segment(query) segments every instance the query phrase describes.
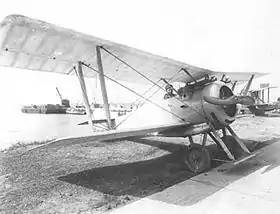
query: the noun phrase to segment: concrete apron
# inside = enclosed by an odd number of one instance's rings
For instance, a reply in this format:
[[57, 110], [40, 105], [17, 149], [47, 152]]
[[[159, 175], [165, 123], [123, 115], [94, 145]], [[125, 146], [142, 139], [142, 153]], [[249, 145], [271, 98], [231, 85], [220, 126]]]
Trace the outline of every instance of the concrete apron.
[[194, 213], [205, 213], [209, 214], [220, 213], [252, 213], [256, 214], [269, 213], [279, 213], [280, 205], [280, 166], [280, 140], [270, 145], [259, 150], [258, 154], [254, 157], [236, 165], [230, 164], [224, 164], [217, 168], [203, 174], [198, 175], [155, 194], [115, 210], [111, 213], [142, 213], [146, 214], [151, 213], [188, 213], [188, 211]]

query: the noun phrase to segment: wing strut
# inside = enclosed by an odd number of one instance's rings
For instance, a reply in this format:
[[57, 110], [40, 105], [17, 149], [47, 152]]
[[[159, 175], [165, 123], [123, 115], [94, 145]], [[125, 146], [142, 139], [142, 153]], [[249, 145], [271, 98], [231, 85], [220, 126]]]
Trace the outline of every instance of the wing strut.
[[108, 126], [109, 129], [113, 129], [112, 122], [111, 123], [111, 118], [109, 106], [107, 93], [105, 80], [104, 75], [103, 67], [102, 62], [100, 48], [100, 46], [96, 46], [97, 62], [98, 67], [99, 79], [101, 87], [102, 96], [105, 110]]
[[242, 95], [246, 96], [248, 93], [251, 85], [253, 81], [255, 75], [253, 74], [248, 81], [247, 84], [244, 89], [242, 93]]
[[232, 86], [231, 90], [234, 91], [237, 83], [237, 81], [233, 81], [235, 82], [232, 84]]
[[88, 117], [88, 121], [90, 126], [93, 130], [94, 131], [95, 131], [93, 126], [92, 117], [92, 113], [90, 109], [90, 106], [88, 98], [87, 93], [84, 77], [82, 67], [82, 63], [80, 62], [78, 62], [78, 70], [75, 69], [76, 73], [77, 76], [80, 83], [81, 88], [83, 97], [84, 103], [86, 107], [86, 112]]

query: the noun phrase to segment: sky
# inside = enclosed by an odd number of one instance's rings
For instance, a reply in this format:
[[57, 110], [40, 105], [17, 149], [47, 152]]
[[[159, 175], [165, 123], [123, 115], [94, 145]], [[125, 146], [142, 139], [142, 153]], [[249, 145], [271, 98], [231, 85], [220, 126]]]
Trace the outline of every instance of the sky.
[[[280, 16], [279, 12], [280, 2], [275, 0], [236, 0], [232, 1], [218, 0], [198, 0], [194, 1], [182, 0], [162, 1], [150, 0], [133, 1], [125, 0], [92, 0], [64, 1], [50, 0], [46, 1], [38, 0], [9, 0], [0, 6], [0, 20], [11, 14], [20, 14], [52, 23], [61, 26], [123, 44], [200, 67], [227, 72], [268, 72], [272, 74], [254, 82], [254, 88], [261, 82], [268, 82], [272, 85], [280, 86], [279, 80], [280, 56], [280, 31], [279, 24]], [[1, 102], [17, 104], [40, 103], [58, 103], [59, 99], [54, 88], [57, 86], [64, 97], [74, 101], [82, 101], [78, 80], [74, 78], [63, 75], [44, 73], [1, 67], [0, 75]], [[114, 102], [133, 101], [135, 96], [112, 84], [108, 84], [109, 99]], [[100, 89], [96, 85], [96, 80], [87, 80], [87, 88], [91, 102], [96, 95], [99, 100]], [[274, 89], [271, 98], [275, 100], [280, 95], [280, 89]], [[138, 85], [134, 87], [144, 91]]]

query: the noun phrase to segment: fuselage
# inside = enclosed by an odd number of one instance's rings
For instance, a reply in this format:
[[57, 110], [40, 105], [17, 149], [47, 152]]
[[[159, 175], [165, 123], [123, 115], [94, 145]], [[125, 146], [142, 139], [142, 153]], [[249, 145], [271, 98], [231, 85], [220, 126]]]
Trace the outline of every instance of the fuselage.
[[171, 111], [172, 112], [191, 124], [199, 124], [207, 122], [210, 122], [215, 125], [219, 126], [223, 125], [223, 126], [231, 124], [235, 120], [237, 112], [237, 108], [236, 104], [226, 105], [215, 105], [210, 103], [206, 101], [203, 97], [207, 96], [212, 98], [225, 99], [232, 96], [233, 94], [232, 90], [223, 82], [216, 81], [208, 84], [201, 88], [190, 92], [190, 91], [186, 92], [180, 96], [178, 95], [167, 99], [168, 105]]

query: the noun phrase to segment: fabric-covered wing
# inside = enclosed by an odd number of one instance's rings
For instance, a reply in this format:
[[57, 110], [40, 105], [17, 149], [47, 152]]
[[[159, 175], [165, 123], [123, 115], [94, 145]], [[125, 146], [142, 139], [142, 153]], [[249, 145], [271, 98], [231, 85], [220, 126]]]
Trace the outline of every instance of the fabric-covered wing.
[[179, 129], [183, 129], [182, 128], [186, 129], [191, 125], [187, 123], [177, 123], [175, 124], [171, 124], [158, 126], [150, 126], [143, 128], [126, 129], [120, 130], [116, 130], [104, 131], [91, 134], [93, 135], [82, 137], [69, 137], [56, 140], [33, 149], [31, 150], [47, 147], [65, 146], [84, 143], [86, 142], [97, 141], [113, 140], [118, 139], [123, 139], [129, 137], [141, 136], [145, 136], [145, 135], [157, 132], [162, 132]]
[[[77, 65], [77, 62], [81, 61], [97, 69], [96, 56], [96, 46], [101, 46], [123, 60], [149, 78], [154, 81], [164, 78], [168, 80], [173, 77], [172, 81], [184, 82], [188, 82], [192, 80], [185, 72], [181, 71], [178, 75], [174, 76], [181, 68], [185, 68], [195, 79], [199, 79], [207, 74], [222, 75], [222, 73], [212, 71], [205, 69], [192, 66], [185, 63], [158, 56], [126, 46], [91, 36], [80, 33], [38, 20], [33, 19], [20, 15], [11, 15], [6, 17], [0, 26], [0, 65], [19, 68], [39, 71], [54, 72], [65, 74], [73, 73], [73, 66]], [[117, 60], [102, 48], [102, 60], [105, 74], [117, 80], [148, 84], [147, 80], [142, 77], [126, 65]], [[84, 75], [87, 77], [95, 77], [97, 73], [84, 66]], [[247, 80], [252, 73], [248, 75], [243, 74], [242, 80]], [[240, 79], [240, 73], [237, 73], [238, 78]]]
[[235, 82], [236, 80], [237, 84], [240, 84], [248, 81], [253, 74], [255, 79], [256, 78], [266, 75], [268, 75], [268, 73], [264, 73], [248, 72], [215, 72], [212, 74], [218, 78], [216, 79], [221, 79], [223, 75], [227, 75], [225, 76], [228, 77], [230, 81]]
[[265, 90], [271, 89], [278, 88], [278, 86], [265, 86], [267, 87], [262, 87], [250, 89], [249, 92], [251, 92]]

